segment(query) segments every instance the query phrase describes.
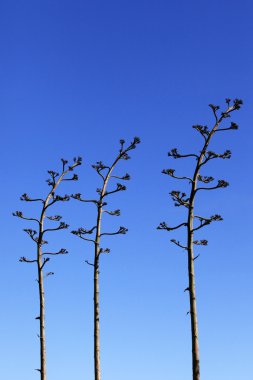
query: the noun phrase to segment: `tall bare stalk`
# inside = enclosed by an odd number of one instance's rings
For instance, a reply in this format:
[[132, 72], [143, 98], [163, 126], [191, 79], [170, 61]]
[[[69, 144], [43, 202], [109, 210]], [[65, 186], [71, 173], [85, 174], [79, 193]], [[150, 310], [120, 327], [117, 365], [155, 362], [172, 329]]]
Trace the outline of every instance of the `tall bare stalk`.
[[[60, 215], [50, 216], [47, 215], [48, 209], [56, 203], [61, 202], [69, 201], [70, 196], [66, 195], [62, 196], [54, 194], [56, 190], [62, 181], [70, 181], [77, 180], [78, 176], [75, 174], [69, 178], [65, 177], [68, 173], [81, 164], [81, 158], [79, 157], [73, 161], [73, 165], [67, 166], [67, 160], [62, 159], [62, 170], [60, 174], [51, 170], [47, 172], [51, 177], [47, 180], [50, 190], [45, 199], [41, 198], [30, 198], [26, 193], [21, 196], [20, 200], [28, 202], [38, 202], [42, 204], [42, 207], [38, 218], [25, 217], [21, 211], [17, 211], [12, 215], [20, 218], [34, 222], [38, 225], [38, 230], [28, 229], [23, 229], [36, 244], [36, 259], [29, 259], [26, 257], [21, 257], [19, 261], [27, 263], [35, 263], [37, 267], [38, 278], [37, 279], [39, 290], [39, 301], [40, 309], [39, 316], [35, 318], [38, 319], [40, 324], [40, 331], [39, 335], [40, 341], [40, 366], [37, 370], [40, 374], [41, 380], [46, 380], [47, 377], [46, 372], [46, 349], [45, 326], [45, 305], [44, 282], [44, 278], [54, 274], [53, 272], [48, 272], [44, 275], [44, 268], [51, 258], [48, 256], [67, 254], [67, 250], [63, 248], [56, 252], [43, 252], [42, 247], [49, 242], [44, 239], [44, 235], [48, 232], [66, 229], [69, 227], [65, 222], [60, 221], [62, 217]], [[58, 226], [54, 228], [44, 228], [45, 219], [52, 221], [60, 222]]]
[[[212, 160], [217, 158], [228, 159], [231, 157], [231, 151], [227, 150], [221, 154], [208, 150], [209, 145], [212, 138], [216, 133], [225, 131], [238, 129], [237, 123], [231, 122], [230, 126], [221, 127], [221, 123], [228, 118], [233, 111], [239, 110], [242, 104], [242, 100], [235, 99], [231, 105], [231, 99], [226, 99], [227, 106], [225, 111], [219, 113], [219, 106], [209, 105], [212, 110], [215, 120], [213, 127], [209, 130], [207, 126], [197, 125], [192, 127], [199, 132], [204, 140], [202, 148], [199, 154], [192, 153], [190, 154], [181, 154], [174, 148], [167, 154], [175, 159], [190, 157], [196, 158], [196, 164], [191, 177], [181, 177], [175, 175], [175, 169], [166, 169], [161, 172], [179, 180], [185, 180], [189, 182], [190, 186], [190, 190], [189, 195], [183, 192], [176, 190], [172, 191], [170, 194], [176, 206], [183, 206], [188, 210], [187, 220], [174, 227], [170, 227], [164, 222], [160, 223], [158, 229], [170, 231], [183, 227], [187, 227], [187, 242], [185, 245], [174, 239], [170, 241], [188, 252], [188, 287], [184, 290], [189, 292], [192, 345], [192, 376], [193, 380], [200, 380], [200, 367], [199, 344], [198, 321], [196, 299], [195, 276], [194, 266], [195, 262], [199, 255], [194, 256], [194, 245], [208, 245], [207, 240], [194, 240], [194, 233], [214, 221], [219, 221], [223, 220], [221, 216], [217, 214], [207, 217], [200, 216], [194, 214], [195, 200], [196, 196], [199, 191], [214, 190], [220, 188], [224, 188], [228, 186], [228, 182], [222, 180], [218, 180], [215, 186], [204, 186], [215, 180], [210, 176], [202, 176], [200, 173], [202, 167]], [[205, 184], [198, 187], [199, 182]], [[194, 226], [194, 221], [197, 221], [197, 226]]]
[[[125, 174], [124, 176], [113, 175], [113, 172], [120, 160], [127, 160], [130, 158], [128, 152], [136, 148], [136, 145], [140, 143], [139, 138], [135, 137], [133, 141], [125, 148], [125, 140], [120, 140], [120, 150], [113, 163], [109, 166], [104, 165], [101, 161], [92, 166], [102, 179], [102, 187], [97, 189], [98, 199], [87, 200], [82, 198], [80, 193], [72, 195], [73, 198], [83, 202], [96, 204], [97, 212], [96, 224], [90, 229], [79, 228], [79, 229], [71, 232], [86, 241], [92, 242], [94, 245], [94, 255], [93, 262], [85, 261], [94, 268], [93, 282], [94, 302], [94, 372], [95, 380], [101, 380], [100, 355], [100, 321], [99, 298], [99, 275], [100, 255], [103, 253], [108, 253], [111, 251], [107, 248], [101, 248], [101, 236], [111, 236], [120, 234], [124, 234], [128, 231], [127, 228], [121, 226], [116, 232], [101, 232], [102, 217], [103, 213], [116, 216], [120, 216], [120, 210], [109, 211], [103, 208], [107, 205], [107, 197], [115, 193], [126, 190], [126, 186], [122, 185], [121, 183], [117, 183], [116, 187], [112, 190], [108, 190], [109, 179], [124, 180], [129, 180], [130, 178], [129, 174]], [[87, 235], [93, 235], [93, 238], [87, 238]]]

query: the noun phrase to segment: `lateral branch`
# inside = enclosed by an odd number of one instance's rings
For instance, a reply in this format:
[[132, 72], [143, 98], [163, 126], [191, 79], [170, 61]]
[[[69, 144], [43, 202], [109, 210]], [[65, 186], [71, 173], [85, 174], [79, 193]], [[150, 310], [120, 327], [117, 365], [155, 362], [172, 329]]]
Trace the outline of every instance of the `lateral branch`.
[[163, 171], [162, 169], [162, 174], [165, 174], [170, 176], [176, 179], [183, 180], [187, 180], [191, 183], [192, 183], [192, 179], [189, 177], [184, 176], [182, 177], [177, 176], [174, 174], [175, 170], [173, 169], [164, 169]]
[[174, 202], [175, 202], [174, 205], [178, 207], [181, 206], [185, 206], [183, 207], [189, 208], [190, 204], [189, 203], [189, 198], [184, 198], [186, 197], [186, 193], [174, 190], [170, 193], [170, 194]]
[[199, 156], [195, 154], [180, 154], [177, 149], [178, 148], [174, 148], [172, 149], [168, 152], [168, 156], [173, 158], [176, 159], [180, 158], [195, 157], [197, 160], [199, 157]]
[[109, 236], [121, 234], [127, 234], [125, 233], [129, 230], [128, 229], [122, 226], [120, 226], [118, 231], [114, 232], [105, 232], [100, 234], [100, 236]]
[[159, 226], [156, 228], [159, 230], [165, 230], [170, 231], [175, 230], [183, 226], [187, 226], [187, 223], [184, 222], [174, 227], [169, 227], [166, 222], [161, 222]]
[[180, 242], [174, 239], [171, 239], [170, 241], [181, 248], [185, 250], [188, 250], [188, 247], [187, 246], [183, 246]]

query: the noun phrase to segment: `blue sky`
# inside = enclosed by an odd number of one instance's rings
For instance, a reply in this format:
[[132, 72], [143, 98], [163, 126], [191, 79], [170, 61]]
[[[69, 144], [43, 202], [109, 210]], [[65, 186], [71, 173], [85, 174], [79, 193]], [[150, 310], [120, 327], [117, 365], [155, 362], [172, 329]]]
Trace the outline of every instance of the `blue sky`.
[[[17, 262], [20, 256], [33, 256], [35, 247], [22, 231], [26, 223], [11, 216], [12, 211], [21, 209], [29, 215], [35, 215], [37, 211], [32, 205], [20, 203], [19, 197], [23, 192], [42, 197], [48, 189], [45, 181], [48, 169], [58, 169], [61, 157], [83, 156], [84, 164], [79, 168], [80, 182], [62, 184], [61, 193], [80, 192], [92, 197], [100, 183], [90, 164], [100, 160], [110, 163], [118, 150], [118, 140], [123, 137], [128, 141], [137, 135], [143, 141], [132, 154], [132, 159], [121, 163], [118, 173], [130, 172], [132, 178], [126, 191], [112, 198], [111, 208], [121, 208], [122, 217], [104, 220], [105, 230], [123, 225], [129, 228], [129, 234], [106, 240], [112, 252], [101, 260], [101, 360], [103, 380], [156, 379], [191, 380], [191, 346], [187, 296], [183, 291], [187, 284], [186, 256], [168, 241], [174, 237], [184, 240], [184, 231], [168, 234], [156, 230], [156, 226], [164, 220], [173, 225], [184, 218], [183, 210], [175, 208], [167, 193], [178, 188], [182, 185], [161, 174], [161, 169], [174, 167], [182, 174], [191, 174], [191, 161], [175, 162], [167, 157], [167, 152], [176, 146], [183, 151], [197, 151], [203, 142], [191, 126], [198, 123], [212, 126], [213, 120], [208, 103], [223, 104], [226, 97], [244, 99], [244, 106], [233, 118], [240, 125], [240, 130], [218, 135], [211, 146], [218, 151], [232, 149], [232, 159], [210, 165], [204, 174], [226, 179], [230, 184], [229, 188], [207, 193], [200, 197], [196, 208], [207, 215], [221, 213], [225, 221], [209, 227], [198, 236], [209, 240], [208, 247], [202, 248], [196, 267], [202, 377], [206, 380], [250, 380], [253, 372], [252, 361], [252, 271], [253, 267], [251, 243], [253, 202], [251, 173], [252, 121], [252, 63], [252, 3], [248, 1], [149, 1], [54, 1], [9, 1], [0, 3], [1, 78], [0, 83], [1, 160], [2, 164], [1, 211], [2, 218], [0, 295], [2, 304], [0, 331], [1, 378], [33, 380], [40, 376], [33, 370], [39, 366], [38, 322], [34, 319], [38, 312], [38, 305], [35, 267]], [[92, 322], [92, 271], [84, 262], [92, 257], [91, 247], [70, 234], [61, 231], [50, 239], [51, 248], [67, 247], [70, 255], [54, 258], [48, 267], [56, 276], [48, 278], [46, 286], [48, 379], [93, 379]], [[71, 228], [93, 226], [95, 216], [93, 207], [72, 201], [60, 211]]]

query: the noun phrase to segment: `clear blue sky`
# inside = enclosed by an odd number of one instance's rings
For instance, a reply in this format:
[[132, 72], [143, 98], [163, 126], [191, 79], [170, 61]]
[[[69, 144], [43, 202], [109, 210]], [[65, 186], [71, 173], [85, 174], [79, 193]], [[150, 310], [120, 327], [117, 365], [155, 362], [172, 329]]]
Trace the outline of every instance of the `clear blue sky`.
[[[198, 150], [202, 140], [190, 126], [197, 123], [213, 125], [208, 103], [222, 104], [225, 97], [241, 97], [246, 105], [233, 118], [240, 126], [239, 131], [217, 135], [212, 147], [218, 151], [232, 149], [233, 158], [209, 166], [205, 174], [223, 178], [230, 182], [230, 188], [208, 193], [199, 199], [198, 207], [207, 215], [221, 213], [225, 221], [209, 227], [198, 236], [209, 239], [209, 246], [201, 249], [201, 255], [196, 264], [202, 379], [207, 380], [251, 380], [253, 376], [252, 355], [252, 290], [252, 211], [253, 206], [251, 170], [253, 82], [252, 27], [252, 1], [220, 1], [110, 0], [106, 1], [11, 0], [0, 2], [0, 64], [1, 179], [1, 269], [0, 282], [1, 312], [0, 377], [5, 380], [32, 380], [40, 377], [34, 370], [39, 364], [38, 322], [34, 319], [38, 312], [38, 305], [35, 267], [17, 262], [20, 256], [33, 256], [35, 247], [22, 230], [28, 224], [11, 216], [11, 212], [22, 209], [28, 215], [36, 215], [33, 205], [20, 203], [19, 196], [25, 192], [38, 196], [46, 194], [47, 169], [58, 169], [60, 157], [84, 156], [84, 165], [79, 168], [80, 182], [72, 184], [64, 183], [62, 193], [80, 192], [92, 197], [100, 181], [89, 166], [98, 160], [110, 163], [118, 149], [118, 139], [139, 136], [143, 143], [133, 152], [131, 161], [122, 162], [118, 172], [128, 172], [133, 176], [127, 191], [114, 196], [111, 207], [123, 210], [121, 218], [105, 219], [104, 227], [110, 229], [122, 225], [129, 227], [129, 233], [106, 241], [112, 252], [101, 260], [101, 360], [103, 380], [191, 380], [191, 346], [187, 296], [183, 291], [187, 284], [186, 256], [168, 241], [174, 237], [184, 239], [183, 231], [176, 234], [156, 231], [156, 226], [164, 220], [172, 224], [182, 220], [184, 211], [175, 208], [167, 193], [181, 185], [160, 173], [163, 168], [177, 167], [180, 174], [191, 174], [190, 164], [176, 162], [167, 158], [167, 152], [175, 146], [185, 151]], [[48, 372], [48, 380], [93, 380], [92, 321], [92, 271], [84, 262], [92, 257], [91, 247], [70, 234], [61, 231], [51, 238], [51, 248], [67, 247], [71, 254], [51, 260], [49, 267], [56, 275], [47, 279], [46, 287]], [[73, 202], [63, 206], [61, 213], [72, 228], [94, 225], [94, 207]]]

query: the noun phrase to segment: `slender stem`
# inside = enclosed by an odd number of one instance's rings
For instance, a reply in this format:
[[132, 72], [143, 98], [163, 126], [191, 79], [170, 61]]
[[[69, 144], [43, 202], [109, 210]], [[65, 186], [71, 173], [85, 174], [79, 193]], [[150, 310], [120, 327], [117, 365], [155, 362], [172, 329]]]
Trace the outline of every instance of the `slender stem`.
[[41, 248], [38, 244], [37, 252], [38, 252], [37, 256], [38, 260], [38, 278], [39, 288], [40, 310], [40, 319], [39, 317], [40, 323], [40, 366], [41, 380], [46, 380], [46, 350], [45, 329], [45, 305], [44, 290], [43, 271], [42, 267], [43, 263], [42, 262], [42, 257]]
[[[22, 212], [16, 211], [13, 215], [29, 221], [37, 221], [39, 228], [38, 232], [30, 229], [24, 229], [24, 230], [36, 244], [36, 260], [31, 260], [24, 257], [19, 258], [21, 262], [32, 263], [37, 262], [37, 279], [39, 295], [39, 316], [35, 319], [39, 319], [39, 328], [40, 332], [38, 336], [40, 340], [40, 368], [36, 369], [40, 372], [40, 380], [46, 380], [47, 376], [46, 371], [46, 348], [45, 325], [45, 303], [44, 280], [44, 267], [50, 259], [44, 255], [55, 255], [68, 253], [66, 249], [62, 249], [58, 252], [52, 253], [54, 252], [43, 253], [42, 248], [43, 244], [47, 243], [43, 238], [44, 233], [69, 227], [65, 223], [61, 223], [57, 228], [49, 229], [44, 229], [44, 221], [46, 217], [47, 209], [57, 201], [69, 200], [69, 196], [62, 197], [58, 196], [54, 196], [56, 189], [63, 179], [66, 174], [81, 164], [81, 158], [76, 159], [74, 159], [74, 163], [65, 170], [65, 166], [67, 161], [62, 159], [63, 167], [61, 174], [51, 171], [48, 172], [52, 178], [47, 181], [50, 187], [50, 190], [45, 199], [40, 198], [32, 199], [25, 193], [19, 198], [23, 201], [32, 202], [38, 201], [42, 202], [42, 207], [39, 218], [30, 218], [24, 217]], [[60, 220], [62, 216], [48, 217], [51, 220]], [[71, 178], [65, 180], [76, 180], [79, 178], [75, 175]], [[52, 271], [46, 274], [47, 276], [54, 273]]]
[[[188, 252], [188, 266], [189, 288], [190, 310], [191, 324], [192, 346], [192, 364], [193, 380], [200, 380], [200, 365], [199, 342], [198, 323], [196, 298], [195, 279], [194, 256], [193, 242], [194, 238], [194, 229], [193, 225], [194, 221], [194, 202], [197, 189], [198, 178], [199, 172], [204, 160], [206, 151], [211, 139], [224, 117], [223, 115], [218, 119], [216, 119], [216, 123], [205, 140], [205, 142], [197, 161], [192, 181], [191, 192], [189, 200], [188, 218], [187, 225], [187, 230], [188, 240], [187, 244]], [[226, 113], [230, 113], [233, 108], [231, 107], [227, 109]]]
[[101, 380], [100, 359], [100, 323], [99, 319], [100, 317], [99, 298], [99, 265], [100, 235], [102, 208], [101, 204], [98, 207], [97, 224], [98, 228], [96, 234], [95, 252], [94, 261], [94, 366], [95, 380]]
[[109, 169], [103, 181], [103, 186], [101, 191], [100, 198], [99, 202], [97, 203], [98, 207], [97, 218], [97, 224], [95, 240], [94, 265], [94, 366], [95, 380], [101, 380], [100, 351], [100, 326], [99, 289], [99, 267], [100, 249], [101, 231], [101, 227], [103, 208], [102, 210], [103, 199], [106, 194], [107, 186], [112, 173], [116, 165], [123, 155], [124, 155], [125, 151], [121, 151]]
[[194, 205], [193, 201], [189, 209], [188, 226], [187, 225], [188, 231], [188, 266], [189, 286], [190, 308], [191, 323], [192, 345], [192, 360], [193, 380], [200, 380], [200, 368], [199, 364], [200, 360], [199, 356], [198, 329], [197, 309], [196, 300], [195, 279], [194, 266], [194, 262], [193, 239], [193, 209]]
[[62, 173], [58, 180], [54, 185], [48, 195], [43, 205], [39, 223], [39, 238], [37, 244], [37, 257], [38, 279], [39, 289], [40, 311], [40, 319], [39, 317], [40, 323], [40, 368], [41, 380], [46, 380], [46, 349], [45, 326], [45, 304], [44, 283], [43, 266], [42, 258], [43, 256], [41, 246], [42, 248], [42, 242], [44, 230], [43, 228], [45, 216], [45, 213], [54, 192], [57, 187], [68, 170]]
[[[46, 198], [43, 202], [43, 206], [40, 217], [39, 224], [39, 237], [37, 243], [37, 260], [38, 280], [39, 290], [40, 310], [40, 314], [39, 318], [40, 322], [40, 368], [41, 380], [46, 380], [47, 376], [46, 375], [46, 349], [45, 326], [45, 305], [44, 282], [44, 278], [43, 269], [45, 262], [43, 262], [42, 244], [43, 238], [43, 233], [45, 232], [44, 227], [44, 220], [46, 215], [46, 211], [48, 207], [53, 203], [49, 203], [56, 189], [62, 180], [65, 175], [69, 172], [69, 169], [65, 169], [59, 177], [52, 187]], [[74, 168], [76, 165], [71, 166]]]

